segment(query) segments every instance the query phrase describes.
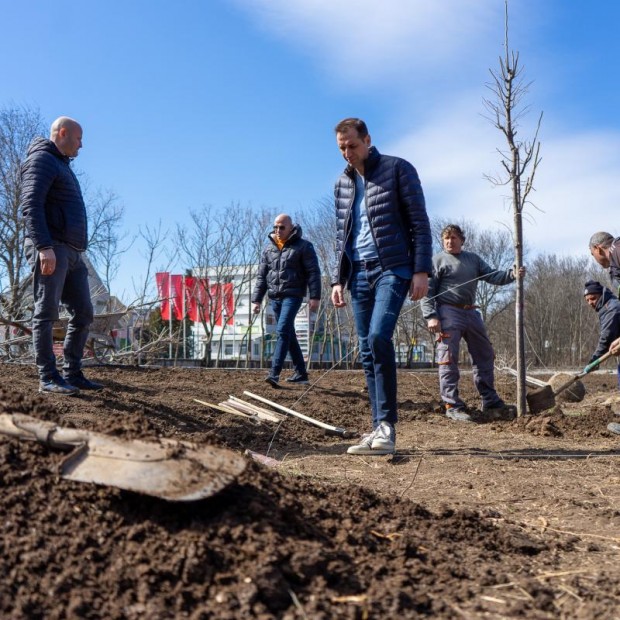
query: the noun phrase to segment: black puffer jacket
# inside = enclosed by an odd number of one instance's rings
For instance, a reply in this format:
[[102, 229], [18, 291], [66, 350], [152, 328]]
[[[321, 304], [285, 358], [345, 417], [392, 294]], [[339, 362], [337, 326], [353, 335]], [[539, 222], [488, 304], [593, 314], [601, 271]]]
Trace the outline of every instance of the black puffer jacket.
[[[417, 172], [409, 162], [400, 158], [380, 154], [375, 147], [371, 147], [365, 166], [366, 207], [369, 221], [382, 269], [386, 270], [410, 264], [415, 272], [432, 273], [432, 241], [429, 221], [426, 211], [424, 197]], [[332, 276], [332, 284], [345, 284], [350, 274], [350, 263], [344, 251], [352, 228], [351, 213], [355, 195], [354, 168], [348, 166], [335, 185], [335, 202], [337, 218], [336, 268]]]
[[600, 333], [597, 348], [588, 363], [592, 362], [608, 351], [612, 342], [620, 336], [620, 302], [606, 286], [594, 309], [598, 314], [600, 326]]
[[79, 251], [86, 250], [88, 237], [86, 210], [79, 183], [70, 166], [70, 159], [62, 154], [52, 141], [42, 138], [35, 138], [29, 148], [27, 156], [21, 168], [21, 208], [27, 231], [27, 236], [37, 250], [50, 247], [58, 243], [64, 243]]
[[312, 243], [302, 238], [302, 231], [300, 226], [295, 226], [281, 251], [277, 246], [270, 233], [269, 238], [269, 243], [262, 253], [255, 289], [252, 298], [253, 303], [261, 303], [266, 292], [271, 299], [281, 299], [285, 297], [304, 297], [309, 288], [309, 298], [314, 299], [321, 299], [321, 280], [319, 262]]

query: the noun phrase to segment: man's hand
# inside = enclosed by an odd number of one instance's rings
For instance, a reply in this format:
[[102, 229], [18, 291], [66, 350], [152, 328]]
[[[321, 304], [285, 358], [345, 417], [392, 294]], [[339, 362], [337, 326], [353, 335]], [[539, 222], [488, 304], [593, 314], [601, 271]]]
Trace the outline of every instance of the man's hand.
[[520, 279], [525, 277], [526, 273], [526, 266], [521, 266], [517, 271], [516, 265], [517, 264], [513, 265], [513, 275], [515, 275], [515, 279], [518, 277]]
[[56, 257], [53, 248], [48, 248], [39, 251], [39, 257], [42, 275], [51, 275], [54, 273], [56, 266]]
[[428, 290], [428, 274], [425, 272], [418, 272], [413, 275], [412, 281], [410, 287], [409, 296], [412, 301], [417, 301], [423, 298], [427, 294]]
[[253, 302], [252, 310], [254, 314], [256, 314], [260, 313], [261, 305], [261, 303], [255, 302], [254, 304]]
[[610, 346], [610, 347], [609, 351], [614, 355], [619, 355], [620, 353], [620, 338], [617, 338]]
[[336, 308], [340, 308], [345, 306], [346, 304], [344, 300], [344, 297], [342, 285], [337, 284], [332, 287], [331, 299], [333, 304]]
[[315, 312], [318, 310], [320, 303], [320, 299], [310, 299], [308, 304], [310, 312]]
[[442, 332], [441, 331], [441, 324], [439, 319], [437, 318], [432, 318], [427, 321], [427, 326], [430, 332], [434, 334]]

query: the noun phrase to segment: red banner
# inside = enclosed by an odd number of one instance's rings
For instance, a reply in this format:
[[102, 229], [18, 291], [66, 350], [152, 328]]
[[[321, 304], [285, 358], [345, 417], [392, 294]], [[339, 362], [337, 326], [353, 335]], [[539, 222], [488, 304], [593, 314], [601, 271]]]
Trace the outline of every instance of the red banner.
[[163, 320], [169, 320], [171, 311], [173, 316], [178, 320], [183, 319], [183, 276], [179, 275], [172, 275], [168, 272], [159, 272], [155, 274], [159, 300], [161, 300], [161, 316]]
[[195, 322], [204, 321], [208, 322], [208, 318], [210, 306], [209, 299], [209, 284], [207, 278], [202, 278], [186, 277], [186, 292], [188, 315], [189, 319]]
[[158, 297], [161, 301], [161, 316], [163, 320], [169, 320], [170, 316], [170, 305], [168, 297], [169, 297], [170, 285], [170, 272], [158, 272], [156, 275], [156, 280], [158, 295]]
[[173, 316], [178, 320], [183, 320], [183, 303], [184, 289], [183, 283], [184, 277], [181, 275], [172, 275], [170, 278], [171, 291], [170, 289], [170, 301], [172, 305]]
[[[167, 272], [159, 272], [156, 276], [158, 295], [161, 300], [161, 315], [163, 320], [169, 320], [171, 310], [173, 315], [178, 321], [183, 319], [183, 308], [187, 317], [194, 322], [199, 322], [203, 321], [220, 326], [224, 325], [232, 325], [234, 320], [234, 304], [233, 283], [210, 285], [208, 278], [198, 278], [190, 276], [172, 275]], [[183, 306], [183, 299], [185, 299], [185, 308]]]

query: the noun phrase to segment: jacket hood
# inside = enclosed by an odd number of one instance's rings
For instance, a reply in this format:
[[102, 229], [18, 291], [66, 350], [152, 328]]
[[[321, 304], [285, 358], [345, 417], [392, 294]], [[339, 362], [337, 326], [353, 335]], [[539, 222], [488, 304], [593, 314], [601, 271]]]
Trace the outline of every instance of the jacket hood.
[[[286, 241], [285, 245], [291, 241], [302, 238], [302, 229], [301, 225], [295, 225], [292, 230], [290, 235]], [[268, 236], [270, 241], [275, 244], [274, 234], [272, 231]]]
[[36, 137], [31, 143], [29, 147], [27, 152], [27, 156], [31, 155], [38, 152], [47, 152], [57, 157], [66, 161], [69, 161], [69, 158], [62, 154], [57, 147], [51, 140], [41, 137]]
[[597, 303], [595, 307], [596, 312], [599, 312], [609, 300], [615, 297], [610, 289], [604, 286], [603, 292]]

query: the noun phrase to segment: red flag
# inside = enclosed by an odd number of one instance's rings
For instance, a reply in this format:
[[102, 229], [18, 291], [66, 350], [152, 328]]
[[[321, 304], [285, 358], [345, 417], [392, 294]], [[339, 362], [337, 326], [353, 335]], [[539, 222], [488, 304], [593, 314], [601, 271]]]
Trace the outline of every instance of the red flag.
[[156, 283], [158, 292], [158, 296], [161, 301], [161, 316], [163, 320], [169, 320], [170, 316], [170, 303], [168, 298], [170, 289], [170, 272], [158, 272], [156, 275]]
[[171, 289], [170, 294], [171, 299], [170, 300], [173, 306], [173, 315], [178, 321], [183, 319], [183, 275], [172, 275], [170, 278]]
[[206, 320], [208, 316], [210, 304], [209, 303], [209, 288], [208, 279], [204, 278], [192, 278], [188, 277], [186, 280], [186, 290], [188, 302], [188, 315], [190, 319], [195, 322]]
[[211, 307], [213, 311], [214, 324], [219, 326], [226, 325], [232, 325], [234, 321], [233, 313], [234, 309], [233, 284], [230, 283], [226, 284], [215, 284], [210, 286], [211, 300]]
[[185, 303], [186, 314], [190, 320], [196, 320], [192, 318], [192, 307], [193, 305], [192, 300], [195, 298], [196, 278], [189, 276], [185, 276], [184, 281]]
[[220, 284], [214, 284], [209, 287], [210, 293], [211, 308], [213, 313], [213, 324], [220, 326], [222, 325], [222, 301], [221, 288], [222, 288]]

